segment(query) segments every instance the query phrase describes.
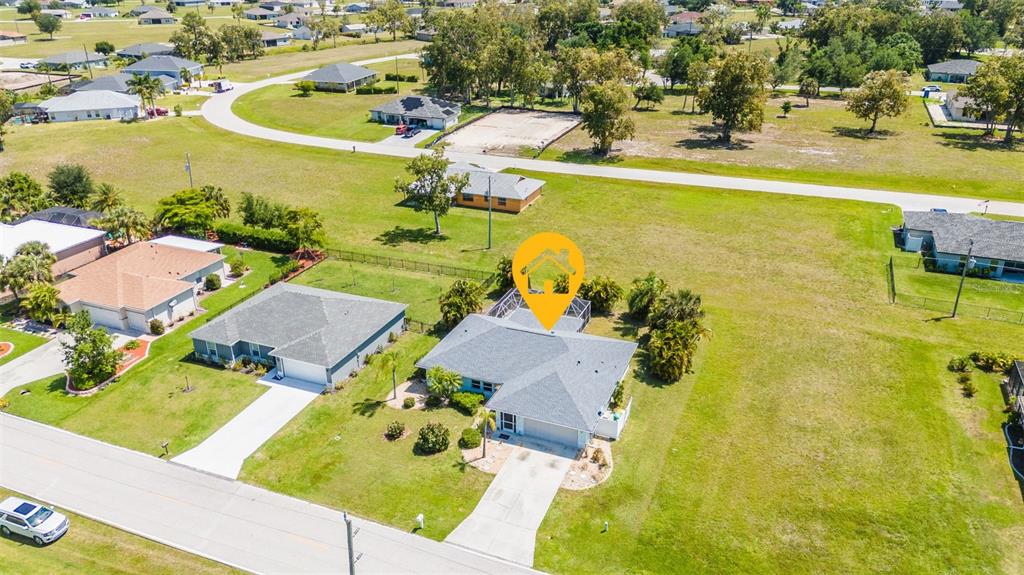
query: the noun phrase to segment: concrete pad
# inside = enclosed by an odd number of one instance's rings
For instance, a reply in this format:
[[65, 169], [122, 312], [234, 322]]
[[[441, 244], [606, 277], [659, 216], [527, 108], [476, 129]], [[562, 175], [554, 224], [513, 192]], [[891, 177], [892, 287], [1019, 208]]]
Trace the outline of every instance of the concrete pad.
[[447, 537], [445, 541], [525, 565], [533, 566], [536, 533], [573, 460], [562, 455], [521, 447], [515, 447], [473, 512]]
[[281, 428], [320, 394], [316, 391], [289, 385], [270, 384], [267, 391], [234, 418], [195, 448], [175, 457], [170, 461], [232, 479], [237, 478], [244, 461]]
[[539, 149], [556, 140], [575, 127], [579, 122], [579, 116], [566, 113], [549, 112], [513, 109], [503, 109], [491, 113], [451, 133], [445, 140], [449, 145], [449, 150], [456, 152], [498, 154], [517, 156], [522, 148], [527, 147]]
[[421, 129], [421, 132], [409, 138], [393, 134], [380, 141], [380, 143], [392, 146], [414, 148], [419, 143], [438, 134], [439, 130], [425, 129]]

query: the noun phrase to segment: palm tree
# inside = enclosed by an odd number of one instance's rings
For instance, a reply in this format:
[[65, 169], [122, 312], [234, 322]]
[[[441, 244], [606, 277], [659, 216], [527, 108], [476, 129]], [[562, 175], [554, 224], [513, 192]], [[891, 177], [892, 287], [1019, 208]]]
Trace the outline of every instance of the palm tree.
[[95, 189], [90, 199], [90, 209], [101, 213], [105, 213], [117, 207], [123, 205], [124, 201], [120, 193], [111, 185], [107, 183], [101, 183]]
[[127, 83], [130, 91], [140, 97], [144, 109], [148, 101], [151, 105], [150, 109], [155, 106], [155, 97], [163, 91], [163, 86], [159, 79], [151, 76], [148, 73], [143, 75], [136, 75], [129, 79]]
[[393, 395], [392, 399], [397, 399], [397, 367], [399, 355], [395, 350], [390, 350], [380, 355], [379, 360], [382, 372], [390, 370], [391, 374], [393, 391]]
[[671, 321], [701, 320], [704, 316], [701, 296], [686, 289], [681, 289], [666, 293], [657, 299], [649, 315], [649, 324], [652, 329], [663, 329]]
[[116, 238], [124, 238], [129, 245], [135, 241], [149, 237], [152, 227], [152, 222], [146, 214], [140, 211], [124, 205], [119, 205], [107, 212], [104, 217], [97, 221], [96, 225]]
[[481, 424], [482, 434], [482, 444], [483, 448], [481, 457], [486, 458], [486, 449], [489, 433], [496, 430], [496, 413], [484, 407], [483, 407], [480, 414], [482, 418]]

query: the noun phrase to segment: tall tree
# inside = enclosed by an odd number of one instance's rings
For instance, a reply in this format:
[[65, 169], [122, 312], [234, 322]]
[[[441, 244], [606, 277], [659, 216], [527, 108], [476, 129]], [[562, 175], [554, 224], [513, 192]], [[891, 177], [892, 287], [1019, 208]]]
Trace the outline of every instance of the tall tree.
[[11, 172], [0, 178], [0, 222], [10, 222], [16, 220], [29, 213], [54, 206], [51, 194], [43, 189], [41, 185], [29, 175], [22, 172]]
[[78, 208], [86, 208], [94, 189], [94, 185], [87, 168], [79, 164], [62, 164], [57, 165], [48, 175], [49, 189], [55, 202], [60, 205]]
[[87, 311], [83, 310], [71, 317], [67, 324], [67, 330], [71, 337], [61, 341], [63, 357], [71, 380], [77, 389], [89, 389], [104, 382], [115, 374], [122, 357], [120, 352], [113, 348], [113, 337], [104, 330], [92, 327], [92, 322]]
[[847, 109], [859, 118], [872, 121], [868, 134], [875, 133], [878, 120], [882, 117], [895, 117], [901, 115], [908, 109], [910, 102], [908, 95], [908, 78], [906, 73], [898, 70], [871, 72], [866, 76], [860, 88], [849, 94], [847, 98]]
[[14, 92], [6, 89], [0, 89], [0, 152], [4, 151], [5, 147], [6, 124], [14, 115], [14, 105], [16, 101], [16, 97]]
[[475, 282], [465, 279], [458, 279], [440, 296], [439, 301], [440, 308], [445, 325], [450, 328], [454, 327], [466, 317], [473, 313], [479, 312], [482, 307], [483, 288]]
[[157, 226], [181, 231], [189, 235], [198, 236], [205, 234], [207, 230], [211, 229], [215, 219], [227, 217], [230, 213], [230, 204], [220, 188], [207, 185], [199, 189], [187, 189], [161, 199], [158, 203], [155, 222]]
[[434, 235], [441, 236], [440, 218], [447, 214], [454, 198], [469, 185], [468, 174], [449, 174], [447, 170], [450, 163], [444, 156], [444, 146], [435, 146], [431, 154], [422, 154], [412, 159], [405, 169], [412, 177], [411, 181], [405, 182], [397, 178], [394, 185], [396, 191], [403, 194], [413, 204], [415, 211], [428, 211], [433, 214], [435, 227]]
[[109, 209], [102, 218], [95, 222], [96, 226], [105, 231], [116, 240], [122, 240], [129, 245], [137, 241], [150, 238], [153, 223], [151, 219], [143, 212], [122, 204]]
[[169, 41], [174, 45], [177, 52], [184, 58], [191, 60], [198, 60], [206, 54], [213, 35], [202, 15], [197, 12], [190, 11], [185, 13], [181, 19], [179, 28], [171, 35]]
[[390, 33], [393, 41], [397, 39], [397, 33], [408, 27], [409, 19], [404, 4], [399, 0], [386, 0], [372, 12], [382, 29]]
[[148, 102], [150, 109], [155, 108], [155, 99], [163, 90], [163, 85], [158, 78], [152, 76], [148, 73], [141, 75], [134, 75], [126, 81], [130, 92], [139, 96], [143, 106], [145, 108]]
[[767, 63], [763, 57], [750, 55], [740, 52], [731, 52], [711, 62], [711, 82], [700, 90], [697, 97], [701, 109], [709, 111], [714, 119], [721, 123], [720, 139], [725, 142], [730, 142], [734, 130], [738, 129], [759, 131], [763, 121], [764, 108], [768, 93], [766, 85], [770, 78]]
[[326, 240], [323, 227], [323, 220], [319, 213], [309, 208], [300, 208], [292, 210], [288, 213], [285, 231], [295, 244], [302, 255], [310, 256], [313, 251], [324, 247]]
[[622, 81], [609, 80], [588, 86], [584, 90], [582, 98], [581, 123], [584, 129], [591, 137], [594, 143], [594, 152], [601, 155], [608, 154], [614, 141], [631, 138], [635, 132], [635, 124], [629, 116], [629, 108], [630, 90]]
[[52, 285], [44, 282], [28, 285], [26, 296], [20, 302], [21, 309], [33, 320], [39, 322], [50, 322], [57, 316], [60, 303], [59, 298], [60, 290]]
[[13, 256], [6, 264], [0, 272], [0, 289], [10, 289], [18, 297], [33, 283], [53, 283], [52, 266], [56, 262], [56, 258], [47, 245], [37, 240], [25, 243], [18, 247]]
[[981, 65], [973, 76], [969, 78], [965, 87], [959, 93], [966, 98], [968, 103], [965, 107], [965, 113], [976, 118], [984, 121], [986, 126], [985, 135], [990, 136], [994, 134], [998, 120], [1006, 113], [1010, 99], [1010, 84], [1003, 75], [998, 61], [990, 61]]
[[89, 200], [89, 209], [102, 213], [109, 211], [124, 204], [123, 198], [118, 190], [108, 183], [102, 183], [96, 186]]
[[62, 19], [55, 15], [49, 14], [37, 14], [33, 19], [40, 32], [49, 35], [49, 39], [52, 40], [55, 33], [61, 30], [63, 24]]

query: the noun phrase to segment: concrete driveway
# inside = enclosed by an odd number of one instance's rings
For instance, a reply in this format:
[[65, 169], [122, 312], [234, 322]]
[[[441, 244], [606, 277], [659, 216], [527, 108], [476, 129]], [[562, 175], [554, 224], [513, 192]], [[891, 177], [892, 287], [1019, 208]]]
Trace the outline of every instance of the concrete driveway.
[[54, 376], [64, 371], [63, 358], [58, 336], [33, 350], [5, 364], [0, 367], [0, 397], [17, 387], [48, 377]]
[[533, 566], [536, 533], [572, 462], [571, 457], [517, 446], [512, 452], [472, 513], [447, 537], [445, 541], [528, 566]]
[[221, 428], [199, 445], [170, 460], [176, 463], [232, 479], [237, 477], [245, 460], [289, 421], [319, 395], [319, 391], [299, 384], [295, 386], [261, 381], [269, 386], [268, 390]]
[[421, 131], [412, 137], [406, 138], [400, 135], [390, 135], [379, 142], [382, 144], [410, 148], [415, 148], [417, 144], [434, 136], [440, 132], [438, 130], [426, 129], [421, 129]]

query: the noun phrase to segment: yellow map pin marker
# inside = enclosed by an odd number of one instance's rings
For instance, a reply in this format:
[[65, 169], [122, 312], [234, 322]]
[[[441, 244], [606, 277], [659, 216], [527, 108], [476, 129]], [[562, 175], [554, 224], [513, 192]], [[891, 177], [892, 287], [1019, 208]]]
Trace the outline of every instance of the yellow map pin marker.
[[[562, 316], [576, 294], [583, 280], [584, 272], [584, 260], [582, 254], [574, 242], [563, 235], [553, 232], [542, 232], [532, 236], [522, 243], [514, 254], [512, 262], [512, 272], [515, 285], [532, 312], [544, 328], [550, 331]], [[554, 281], [561, 275], [566, 275], [568, 279], [568, 293], [555, 293]]]

